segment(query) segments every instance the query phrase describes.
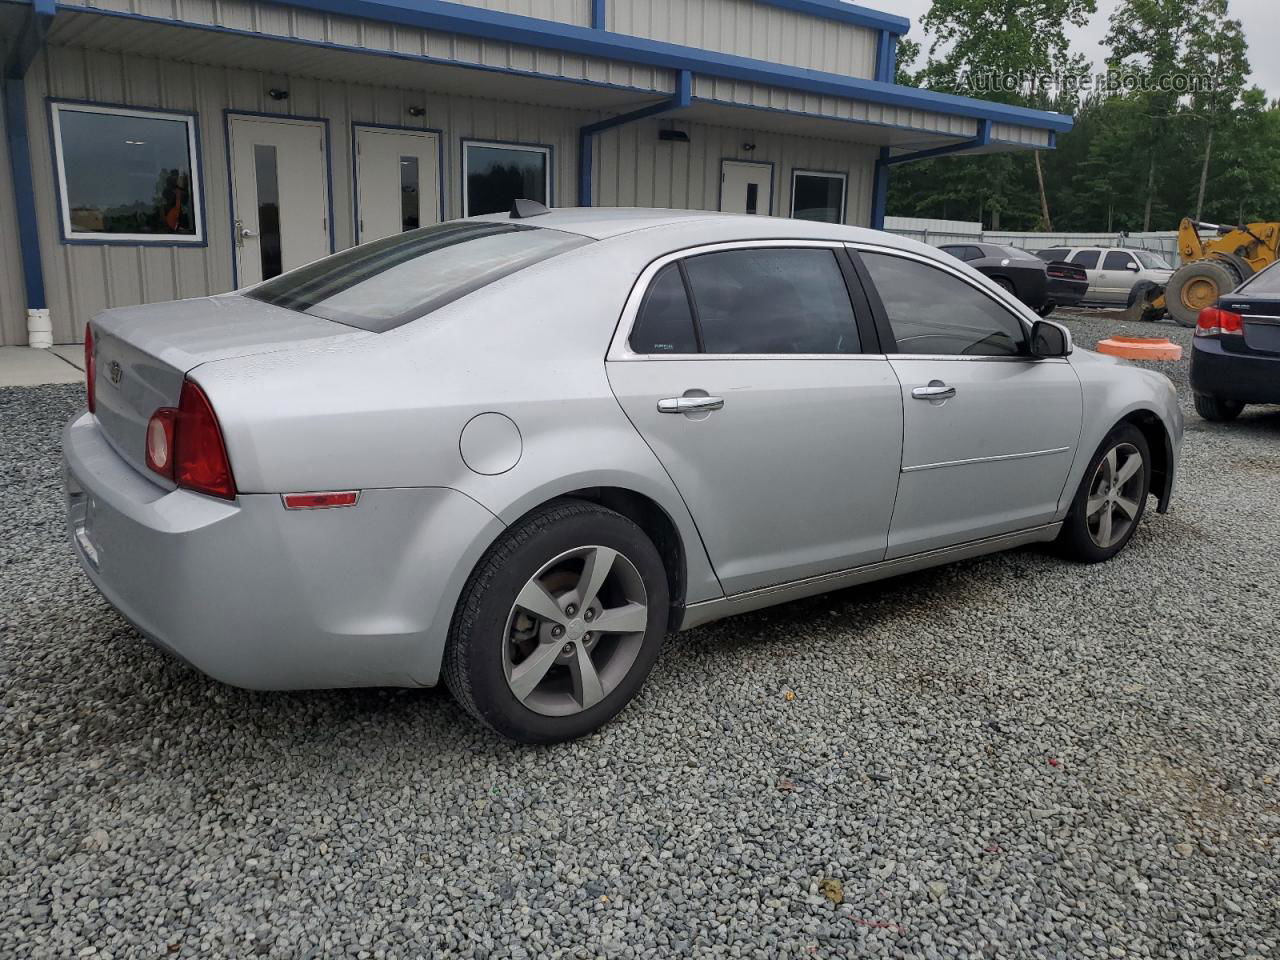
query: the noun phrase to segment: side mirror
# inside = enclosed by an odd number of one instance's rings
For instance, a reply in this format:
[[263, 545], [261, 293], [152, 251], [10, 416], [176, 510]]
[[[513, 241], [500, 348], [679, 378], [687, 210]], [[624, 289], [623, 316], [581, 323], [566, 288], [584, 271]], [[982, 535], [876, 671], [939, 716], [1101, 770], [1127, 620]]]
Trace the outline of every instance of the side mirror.
[[1138, 265], [1131, 261], [1126, 265], [1126, 269], [1133, 272], [1139, 272], [1140, 269]]
[[1036, 358], [1059, 358], [1069, 356], [1073, 348], [1071, 334], [1067, 328], [1059, 324], [1045, 320], [1038, 320], [1033, 325], [1031, 333], [1030, 346], [1031, 355]]

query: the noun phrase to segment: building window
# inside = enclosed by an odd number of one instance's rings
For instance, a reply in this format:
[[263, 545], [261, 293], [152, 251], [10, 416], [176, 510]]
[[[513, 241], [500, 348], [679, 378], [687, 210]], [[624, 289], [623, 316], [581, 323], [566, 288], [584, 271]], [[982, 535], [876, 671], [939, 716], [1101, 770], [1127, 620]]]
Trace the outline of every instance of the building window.
[[846, 175], [811, 171], [795, 170], [793, 174], [791, 214], [793, 218], [838, 224], [844, 222]]
[[195, 140], [195, 116], [55, 102], [52, 107], [55, 160], [59, 182], [63, 236], [74, 241], [199, 243], [204, 241]]
[[515, 199], [527, 199], [550, 205], [550, 148], [487, 142], [465, 141], [463, 145], [464, 217], [509, 211]]

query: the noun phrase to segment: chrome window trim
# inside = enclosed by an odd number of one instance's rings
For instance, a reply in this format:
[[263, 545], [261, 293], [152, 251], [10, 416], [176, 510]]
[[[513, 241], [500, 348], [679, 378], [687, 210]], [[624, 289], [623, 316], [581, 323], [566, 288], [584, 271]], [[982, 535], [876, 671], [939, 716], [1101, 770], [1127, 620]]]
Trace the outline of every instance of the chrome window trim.
[[607, 362], [660, 361], [755, 360], [886, 360], [884, 353], [831, 354], [787, 353], [774, 354], [708, 353], [641, 354], [630, 349], [629, 338], [645, 296], [656, 274], [664, 267], [673, 262], [704, 254], [749, 249], [776, 248], [821, 248], [839, 252], [847, 246], [846, 241], [802, 239], [763, 239], [730, 241], [702, 244], [667, 253], [650, 262], [641, 273], [626, 300], [606, 356]]
[[[855, 241], [844, 244], [850, 251], [856, 253], [864, 252], [889, 255], [915, 261], [945, 272], [986, 297], [1015, 318], [1023, 327], [1025, 337], [1029, 340], [1032, 327], [1038, 318], [1031, 314], [1028, 307], [1002, 290], [994, 291], [986, 289], [951, 263], [913, 251], [864, 241]], [[887, 355], [889, 359], [904, 359], [937, 361], [1043, 363], [1068, 363], [1067, 357], [1039, 358], [1030, 355], [1004, 356], [941, 354], [893, 353]], [[964, 261], [954, 261], [958, 265]]]
[[979, 457], [948, 461], [942, 461], [902, 467], [900, 472], [907, 473], [946, 468], [956, 466], [998, 462], [1024, 459], [1068, 453], [1073, 449], [1069, 446], [1059, 447], [1018, 453]]

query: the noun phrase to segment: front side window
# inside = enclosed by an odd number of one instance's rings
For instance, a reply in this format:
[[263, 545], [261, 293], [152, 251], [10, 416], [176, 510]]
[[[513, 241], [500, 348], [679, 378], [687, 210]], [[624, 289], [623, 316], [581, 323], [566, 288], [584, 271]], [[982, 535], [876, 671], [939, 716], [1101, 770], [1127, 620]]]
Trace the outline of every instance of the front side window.
[[1016, 356], [1024, 352], [1025, 332], [1021, 322], [993, 300], [969, 284], [939, 268], [900, 256], [863, 252], [861, 256], [883, 304], [899, 353], [909, 354], [973, 356]]
[[1082, 250], [1076, 252], [1072, 257], [1070, 262], [1087, 270], [1097, 268], [1099, 259], [1099, 251], [1095, 250]]
[[508, 212], [516, 199], [527, 199], [550, 205], [550, 148], [497, 143], [467, 141], [463, 143], [464, 171], [464, 216]]
[[354, 247], [278, 276], [247, 291], [245, 295], [263, 302], [379, 333], [418, 318], [506, 276], [561, 253], [592, 242], [580, 235], [515, 223], [454, 221], [413, 230]]
[[753, 248], [696, 255], [684, 261], [695, 316], [705, 351], [710, 354], [851, 354], [861, 352], [851, 301], [835, 252], [828, 248]]
[[1133, 263], [1132, 259], [1128, 253], [1117, 251], [1109, 251], [1103, 260], [1103, 269], [1110, 270], [1125, 270]]
[[797, 170], [793, 172], [791, 217], [800, 219], [837, 224], [844, 222], [846, 175]]
[[137, 242], [202, 242], [204, 238], [196, 157], [194, 116], [64, 103], [52, 104], [55, 161], [59, 180], [63, 236], [72, 241]]

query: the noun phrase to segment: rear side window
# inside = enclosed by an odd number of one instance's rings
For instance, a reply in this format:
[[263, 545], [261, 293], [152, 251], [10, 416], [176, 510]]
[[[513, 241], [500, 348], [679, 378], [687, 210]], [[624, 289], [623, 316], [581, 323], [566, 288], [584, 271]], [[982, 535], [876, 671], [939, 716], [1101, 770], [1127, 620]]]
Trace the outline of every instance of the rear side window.
[[1015, 356], [1022, 353], [1025, 335], [1021, 322], [1004, 308], [969, 284], [938, 268], [899, 256], [863, 252], [861, 256], [882, 302], [896, 342], [897, 353], [908, 354], [972, 356]]
[[515, 223], [462, 221], [428, 226], [364, 244], [285, 273], [246, 292], [247, 297], [373, 332], [383, 332], [418, 318], [506, 276], [561, 253], [592, 242], [588, 237]]
[[1099, 251], [1095, 250], [1082, 250], [1075, 253], [1072, 257], [1070, 262], [1087, 269], [1096, 269], [1098, 264], [1099, 256]]
[[1105, 256], [1103, 260], [1103, 269], [1112, 270], [1122, 270], [1127, 269], [1132, 262], [1131, 256], [1127, 253], [1119, 251], [1110, 251]]
[[696, 319], [707, 354], [847, 354], [861, 352], [851, 301], [835, 251], [825, 248], [754, 248], [697, 255], [684, 261]]
[[640, 354], [699, 353], [693, 316], [678, 265], [673, 263], [662, 268], [648, 288], [628, 343], [633, 351]]

